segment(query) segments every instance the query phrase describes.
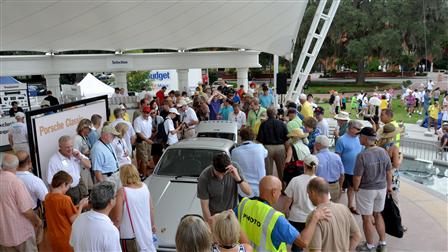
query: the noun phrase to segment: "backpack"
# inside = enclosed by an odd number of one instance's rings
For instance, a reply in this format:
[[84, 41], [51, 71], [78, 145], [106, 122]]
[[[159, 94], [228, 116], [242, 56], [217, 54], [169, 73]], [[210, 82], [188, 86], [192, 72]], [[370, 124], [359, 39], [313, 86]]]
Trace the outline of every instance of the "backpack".
[[168, 134], [166, 133], [164, 124], [167, 119], [164, 119], [164, 121], [158, 124], [157, 127], [156, 139], [155, 139], [157, 143], [166, 143], [168, 139]]
[[329, 99], [329, 104], [332, 105], [334, 103], [335, 99], [335, 95], [332, 94]]

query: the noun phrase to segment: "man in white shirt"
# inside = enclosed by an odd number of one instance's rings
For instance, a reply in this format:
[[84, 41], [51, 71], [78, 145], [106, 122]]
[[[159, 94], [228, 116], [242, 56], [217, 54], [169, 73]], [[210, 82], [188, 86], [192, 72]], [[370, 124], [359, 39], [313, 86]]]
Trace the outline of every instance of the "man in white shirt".
[[433, 89], [434, 84], [432, 80], [430, 79], [427, 84], [427, 87], [428, 91], [432, 91]]
[[64, 136], [60, 137], [58, 141], [59, 145], [59, 151], [52, 156], [49, 161], [47, 175], [47, 183], [50, 185], [52, 181], [53, 177], [57, 172], [62, 170], [67, 172], [72, 177], [73, 181], [70, 186], [71, 188], [67, 191], [66, 195], [70, 196], [74, 204], [77, 205], [82, 198], [88, 196], [87, 188], [83, 181], [84, 180], [80, 180], [81, 166], [90, 169], [91, 167], [91, 163], [89, 159], [77, 150], [73, 148], [73, 142], [70, 136]]
[[329, 127], [328, 123], [324, 117], [324, 110], [323, 108], [319, 106], [314, 111], [314, 116], [317, 120], [318, 121], [317, 128], [319, 131], [321, 136], [322, 135], [329, 136]]
[[169, 108], [169, 113], [166, 118], [164, 122], [164, 128], [165, 132], [167, 135], [167, 146], [172, 145], [178, 142], [178, 133], [181, 129], [183, 126], [182, 124], [177, 127], [179, 128], [174, 128], [174, 124], [173, 119], [178, 115], [180, 115], [176, 109], [174, 108]]
[[238, 130], [239, 130], [244, 126], [246, 125], [246, 114], [242, 111], [240, 109], [240, 104], [236, 103], [235, 103], [231, 106], [233, 106], [233, 113], [232, 111], [229, 115], [229, 121], [236, 122]]
[[110, 124], [114, 129], [117, 124], [121, 123], [125, 123], [128, 127], [128, 129], [125, 135], [124, 134], [124, 138], [128, 152], [128, 156], [131, 157], [132, 155], [132, 145], [135, 144], [136, 136], [137, 138], [136, 133], [132, 124], [129, 122], [123, 119], [123, 112], [122, 108], [115, 108], [113, 112], [116, 119], [116, 120]]
[[183, 137], [184, 139], [188, 139], [194, 137], [196, 134], [195, 128], [199, 121], [197, 117], [196, 113], [192, 108], [188, 106], [188, 104], [185, 100], [181, 100], [177, 105], [179, 112], [180, 110], [181, 116], [181, 122], [185, 125], [184, 128]]
[[25, 114], [22, 112], [17, 112], [15, 115], [16, 122], [12, 124], [11, 125], [8, 133], [8, 137], [9, 143], [12, 149], [16, 152], [20, 150], [23, 150], [29, 153], [28, 137], [27, 133], [27, 127], [24, 121], [25, 119]]
[[28, 153], [22, 150], [21, 150], [16, 153], [19, 161], [19, 165], [16, 172], [16, 176], [23, 181], [26, 187], [30, 194], [34, 204], [33, 209], [35, 209], [39, 206], [38, 203], [42, 203], [44, 201], [45, 197], [48, 192], [48, 190], [44, 182], [38, 177], [31, 173], [32, 169], [32, 163], [30, 157]]
[[93, 209], [80, 215], [75, 221], [72, 226], [72, 230], [70, 240], [70, 244], [76, 252], [92, 251], [93, 252], [108, 251], [112, 252], [121, 251], [119, 230], [114, 225], [108, 215], [115, 205], [115, 195], [114, 184], [108, 181], [104, 181], [94, 185], [89, 200]]
[[150, 116], [151, 108], [148, 106], [144, 106], [142, 110], [142, 114], [134, 120], [134, 128], [137, 136], [136, 147], [136, 157], [139, 171], [143, 177], [148, 177], [151, 171], [150, 167], [151, 155], [151, 149], [153, 142], [151, 139], [153, 123], [152, 124], [152, 119]]

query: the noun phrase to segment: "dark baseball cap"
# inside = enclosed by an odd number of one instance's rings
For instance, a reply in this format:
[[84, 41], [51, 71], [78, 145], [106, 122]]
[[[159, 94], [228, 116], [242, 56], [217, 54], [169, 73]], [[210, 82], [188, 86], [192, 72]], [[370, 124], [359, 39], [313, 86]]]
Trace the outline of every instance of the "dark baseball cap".
[[324, 114], [324, 109], [323, 108], [319, 106], [320, 107], [318, 107], [314, 110], [314, 114]]
[[358, 134], [361, 135], [369, 136], [374, 137], [378, 136], [377, 135], [375, 131], [372, 127], [365, 127], [361, 129]]

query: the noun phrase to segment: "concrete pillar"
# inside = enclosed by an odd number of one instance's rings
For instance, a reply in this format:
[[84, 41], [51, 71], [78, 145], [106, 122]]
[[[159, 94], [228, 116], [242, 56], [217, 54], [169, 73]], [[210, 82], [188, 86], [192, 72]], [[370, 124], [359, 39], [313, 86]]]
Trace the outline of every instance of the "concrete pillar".
[[274, 82], [273, 84], [275, 89], [277, 89], [277, 75], [279, 68], [279, 56], [277, 55], [273, 55], [273, 67], [274, 69], [273, 74], [273, 78]]
[[127, 72], [114, 72], [115, 78], [116, 87], [123, 88], [124, 88], [126, 93], [127, 93]]
[[59, 101], [61, 101], [61, 91], [60, 82], [59, 77], [60, 79], [60, 74], [47, 74], [49, 75], [45, 75], [47, 90], [51, 90], [54, 97], [58, 98]]
[[238, 89], [240, 85], [242, 85], [244, 86], [244, 90], [247, 92], [248, 88], [248, 68], [237, 68], [237, 83]]
[[184, 91], [188, 92], [188, 90], [189, 76], [188, 78], [189, 69], [177, 69], [178, 81], [178, 88], [180, 92]]

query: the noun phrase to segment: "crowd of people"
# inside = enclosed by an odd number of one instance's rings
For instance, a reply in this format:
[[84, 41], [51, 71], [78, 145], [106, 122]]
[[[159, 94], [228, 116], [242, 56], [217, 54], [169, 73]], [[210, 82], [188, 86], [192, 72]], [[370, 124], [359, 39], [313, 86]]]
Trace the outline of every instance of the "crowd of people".
[[[292, 245], [292, 251], [310, 250], [339, 251], [357, 250], [362, 251], [384, 250], [386, 246], [384, 222], [381, 214], [387, 194], [391, 194], [398, 205], [399, 199], [399, 170], [402, 158], [399, 147], [401, 127], [394, 119], [389, 97], [384, 94], [376, 107], [375, 95], [366, 103], [374, 107], [364, 110], [365, 94], [357, 95], [348, 108], [346, 99], [333, 92], [331, 111], [338, 124], [333, 133], [324, 117], [324, 108], [315, 104], [312, 95], [300, 94], [298, 102], [290, 101], [280, 109], [274, 108], [274, 96], [269, 86], [252, 83], [247, 91], [242, 87], [235, 90], [222, 81], [216, 89], [206, 85], [198, 87], [191, 97], [186, 92], [159, 90], [153, 98], [147, 92], [139, 103], [139, 109], [130, 117], [124, 105], [113, 110], [113, 121], [95, 114], [80, 121], [74, 136], [63, 136], [58, 139], [58, 151], [50, 158], [45, 182], [31, 173], [32, 167], [28, 149], [13, 144], [15, 154], [4, 154], [0, 176], [0, 224], [0, 247], [2, 251], [36, 251], [42, 235], [43, 218], [53, 251], [155, 251], [157, 243], [153, 204], [147, 185], [141, 182], [151, 174], [164, 150], [180, 140], [195, 137], [198, 122], [208, 120], [229, 120], [236, 123], [239, 131], [240, 143], [229, 154], [218, 154], [198, 178], [197, 192], [203, 216], [188, 215], [181, 219], [176, 236], [177, 251], [285, 251], [287, 245]], [[379, 118], [371, 127], [364, 127], [361, 121], [350, 119], [350, 109], [356, 109], [356, 115], [371, 113]], [[361, 215], [366, 241], [360, 244], [361, 234], [353, 215]], [[284, 212], [276, 211], [274, 207], [282, 195], [285, 199]], [[338, 202], [345, 191], [348, 198], [348, 206]], [[18, 123], [23, 123], [23, 112], [15, 113]], [[374, 242], [374, 228], [378, 233], [380, 241]], [[446, 126], [444, 138], [447, 147], [448, 134]], [[15, 130], [24, 132], [24, 128], [17, 126]], [[335, 150], [329, 150], [334, 142]]]

